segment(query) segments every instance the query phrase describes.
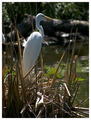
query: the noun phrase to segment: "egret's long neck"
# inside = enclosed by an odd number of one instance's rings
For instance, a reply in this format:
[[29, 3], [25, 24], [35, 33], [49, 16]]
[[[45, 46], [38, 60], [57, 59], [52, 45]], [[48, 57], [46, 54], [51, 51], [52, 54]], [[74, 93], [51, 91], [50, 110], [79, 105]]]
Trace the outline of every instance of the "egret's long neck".
[[43, 28], [40, 24], [40, 22], [36, 20], [36, 26], [37, 28], [40, 32], [42, 36], [42, 39], [44, 37], [44, 33]]

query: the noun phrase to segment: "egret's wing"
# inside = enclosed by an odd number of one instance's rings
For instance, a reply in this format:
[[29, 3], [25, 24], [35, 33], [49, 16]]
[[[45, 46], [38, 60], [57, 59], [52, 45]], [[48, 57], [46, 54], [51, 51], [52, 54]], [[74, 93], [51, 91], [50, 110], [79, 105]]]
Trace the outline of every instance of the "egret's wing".
[[39, 55], [41, 47], [42, 39], [41, 34], [37, 32], [35, 32], [31, 34], [25, 46], [23, 54], [23, 67], [24, 75], [28, 72], [35, 63]]

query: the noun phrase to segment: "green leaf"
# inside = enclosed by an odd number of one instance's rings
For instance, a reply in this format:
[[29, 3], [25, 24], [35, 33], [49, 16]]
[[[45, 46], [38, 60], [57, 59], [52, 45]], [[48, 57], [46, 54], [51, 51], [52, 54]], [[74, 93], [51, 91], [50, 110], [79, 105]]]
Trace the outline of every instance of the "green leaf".
[[46, 64], [45, 67], [47, 70], [51, 70], [50, 69]]
[[71, 82], [74, 83], [76, 81], [84, 81], [85, 79], [80, 78], [77, 78]]
[[57, 72], [57, 77], [60, 78], [62, 78], [62, 76], [58, 73]]
[[55, 73], [56, 67], [52, 68], [47, 74], [47, 75], [51, 75]]
[[15, 71], [12, 71], [12, 75], [16, 75]]
[[74, 80], [78, 81], [76, 80], [80, 81], [84, 81], [85, 80], [81, 78], [77, 78]]

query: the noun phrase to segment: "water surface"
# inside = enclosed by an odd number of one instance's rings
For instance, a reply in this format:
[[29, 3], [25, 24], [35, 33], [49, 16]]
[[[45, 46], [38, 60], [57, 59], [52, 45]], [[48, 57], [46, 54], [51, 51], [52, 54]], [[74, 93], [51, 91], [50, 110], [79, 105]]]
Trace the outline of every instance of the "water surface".
[[[85, 107], [89, 107], [89, 98], [88, 100], [89, 96], [89, 44], [87, 43], [78, 43], [76, 44], [75, 55], [78, 55], [77, 64], [77, 74], [79, 74], [80, 78], [84, 79], [85, 80], [81, 81], [81, 83], [77, 96], [76, 100], [77, 99], [80, 103], [82, 99], [83, 100], [87, 99], [82, 106]], [[46, 65], [50, 67], [53, 67], [57, 65], [64, 51], [66, 50], [67, 46], [68, 45], [61, 45], [63, 46], [57, 45], [53, 46], [49, 45], [50, 46], [45, 45], [42, 47], [42, 51], [43, 55], [47, 50], [47, 54], [46, 54], [43, 59], [44, 61], [44, 66]], [[69, 50], [69, 62], [70, 62], [72, 51], [73, 44], [72, 44]], [[66, 65], [67, 58], [67, 54], [66, 54], [63, 60], [63, 61]]]

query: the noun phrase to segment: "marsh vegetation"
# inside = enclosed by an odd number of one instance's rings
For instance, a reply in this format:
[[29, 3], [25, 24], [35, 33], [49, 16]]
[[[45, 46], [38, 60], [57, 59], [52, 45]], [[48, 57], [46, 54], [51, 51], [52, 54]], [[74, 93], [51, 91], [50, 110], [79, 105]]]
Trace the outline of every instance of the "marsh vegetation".
[[[3, 26], [6, 20], [10, 20], [13, 24], [13, 28], [16, 32], [17, 40], [17, 49], [15, 46], [15, 40], [11, 38], [9, 42], [5, 41], [5, 46], [2, 50], [2, 117], [5, 118], [28, 118], [26, 117], [33, 118], [84, 118], [89, 117], [89, 45], [88, 41], [84, 43], [84, 41], [77, 43], [77, 37], [78, 29], [75, 30], [75, 35], [73, 41], [67, 44], [57, 45], [43, 45], [40, 55], [36, 63], [24, 77], [22, 71], [22, 54], [23, 48], [21, 48], [20, 34], [16, 27], [15, 23], [19, 23], [23, 17], [26, 12], [30, 14], [30, 10], [33, 16], [38, 12], [42, 12], [51, 17], [66, 19], [70, 19], [70, 16], [67, 11], [69, 10], [70, 14], [74, 8], [74, 15], [71, 19], [88, 20], [88, 3], [84, 3], [80, 6], [81, 3], [55, 3], [57, 4], [49, 3], [25, 3], [27, 4], [21, 3], [3, 3]], [[60, 10], [64, 12], [60, 16]], [[83, 16], [80, 10], [84, 11]], [[9, 11], [12, 7], [12, 12]], [[12, 31], [11, 27], [10, 29], [11, 33]], [[69, 39], [71, 41], [71, 35]], [[79, 12], [75, 12], [75, 10], [78, 11]], [[27, 79], [27, 82], [24, 80]], [[49, 10], [50, 7], [50, 12]], [[4, 27], [3, 30], [4, 32]]]

